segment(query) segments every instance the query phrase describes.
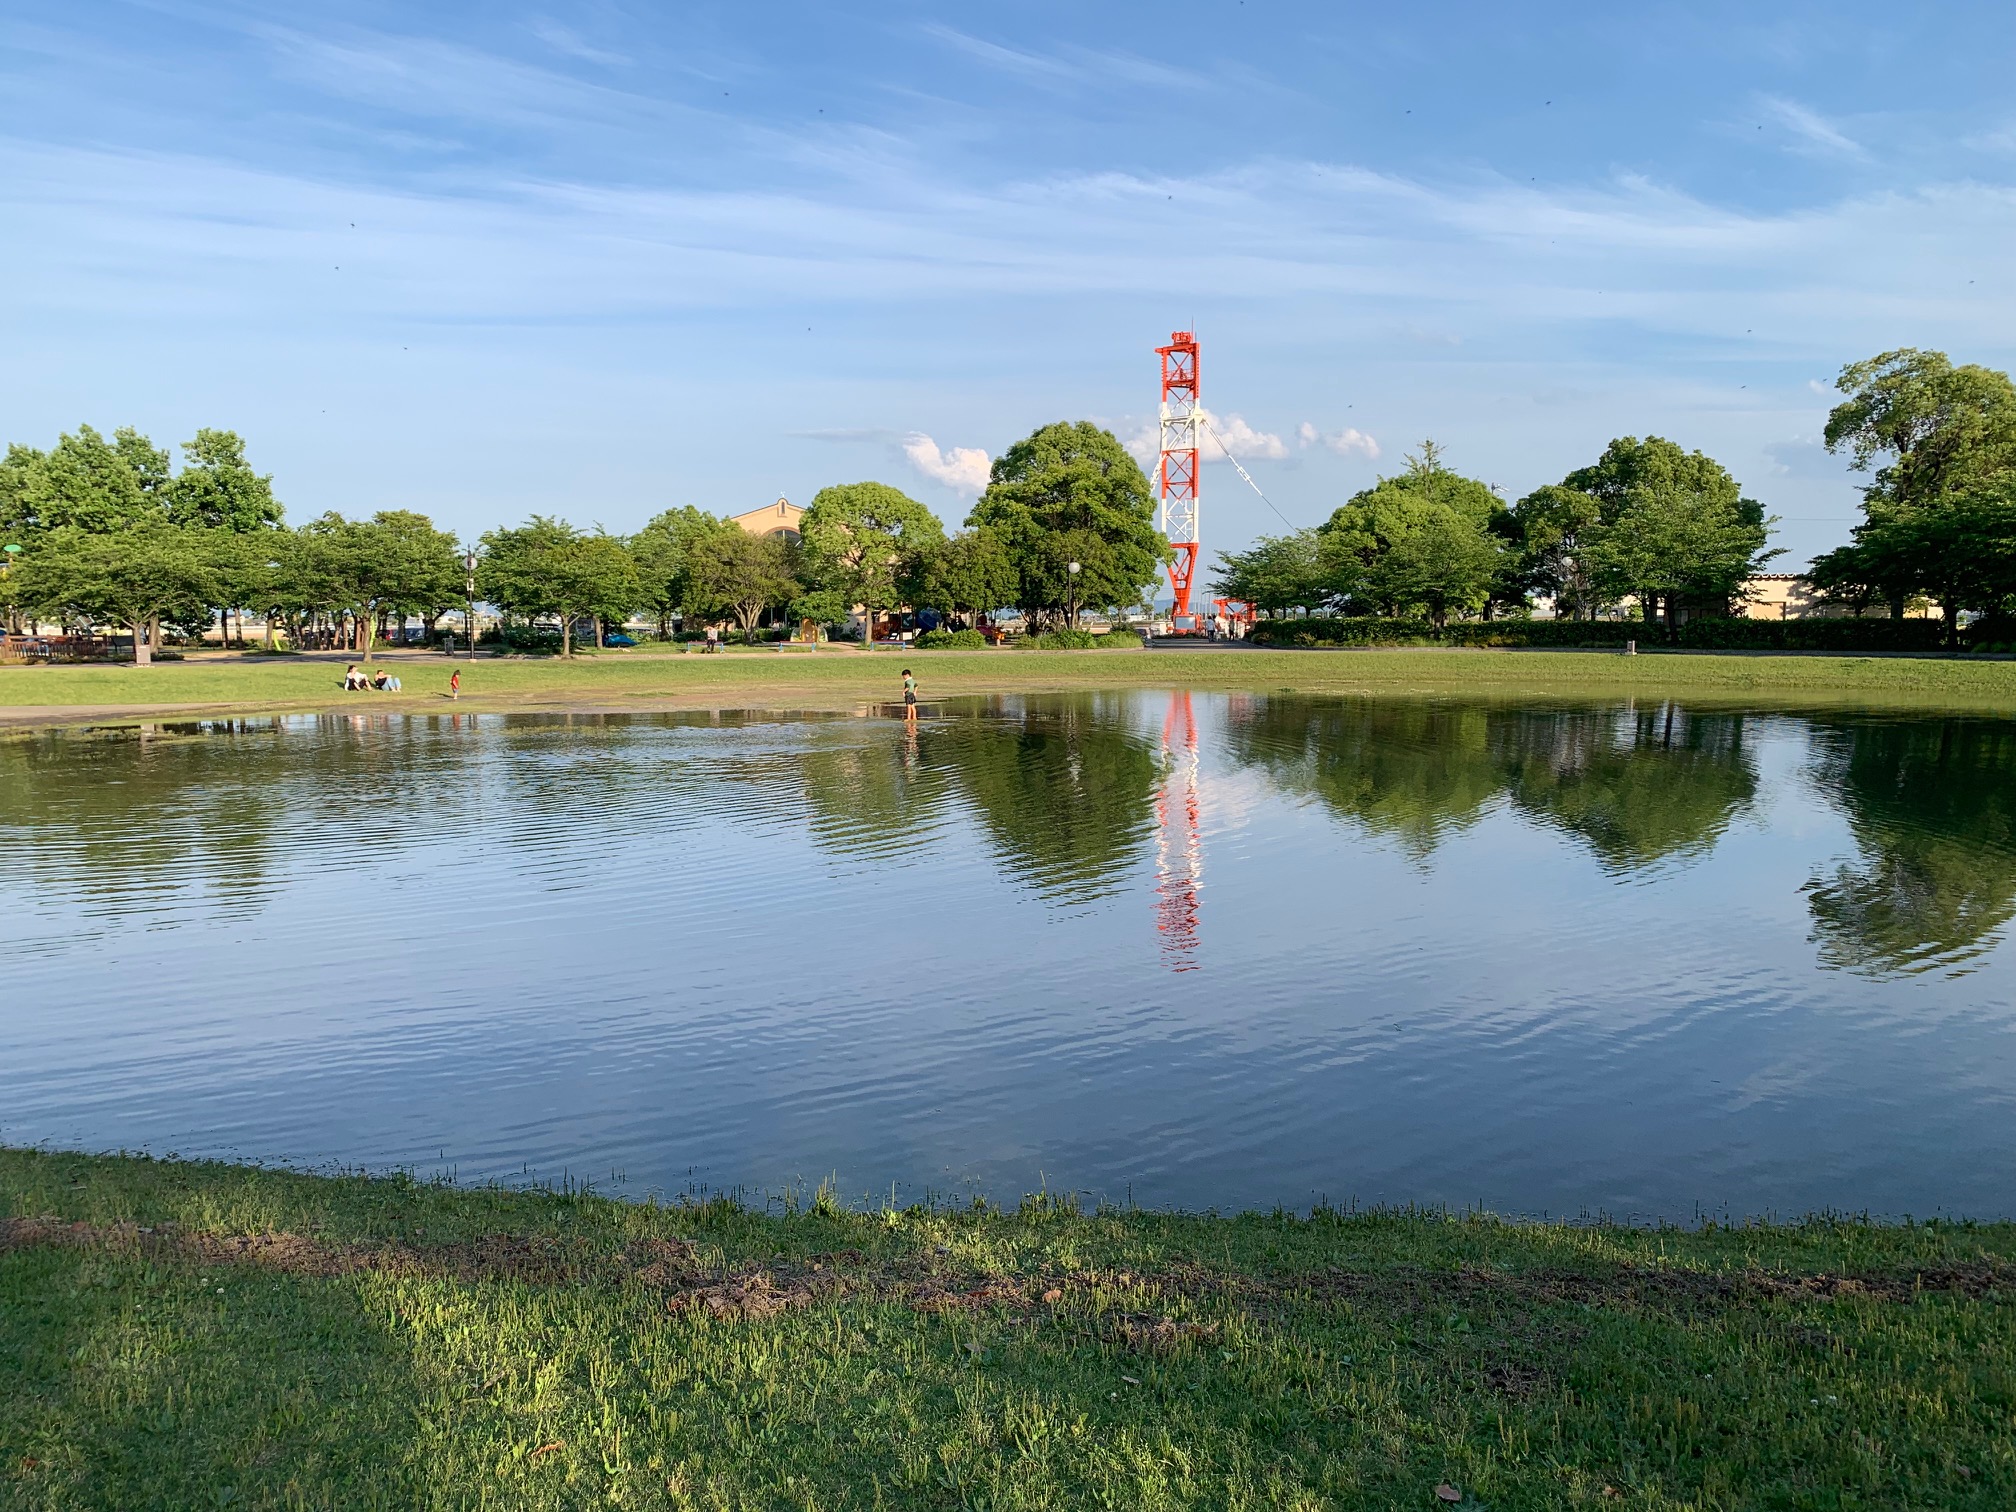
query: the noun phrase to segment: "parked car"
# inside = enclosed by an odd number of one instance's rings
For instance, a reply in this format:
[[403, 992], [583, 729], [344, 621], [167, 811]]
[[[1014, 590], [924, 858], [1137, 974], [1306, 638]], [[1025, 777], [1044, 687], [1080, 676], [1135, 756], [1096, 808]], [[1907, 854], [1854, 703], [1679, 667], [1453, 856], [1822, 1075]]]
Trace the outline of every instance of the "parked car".
[[620, 633], [610, 633], [603, 637], [603, 646], [618, 648], [628, 648], [636, 646], [637, 642], [630, 636]]

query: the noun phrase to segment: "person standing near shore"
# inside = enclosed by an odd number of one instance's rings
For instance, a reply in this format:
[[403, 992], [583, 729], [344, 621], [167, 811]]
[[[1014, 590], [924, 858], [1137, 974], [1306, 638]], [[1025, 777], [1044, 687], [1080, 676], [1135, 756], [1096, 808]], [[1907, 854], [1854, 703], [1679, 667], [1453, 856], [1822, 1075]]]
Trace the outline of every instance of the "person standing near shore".
[[450, 686], [450, 693], [451, 701], [459, 701], [460, 677], [459, 667], [451, 673]]
[[907, 667], [902, 670], [902, 683], [906, 723], [915, 724], [917, 717], [917, 682], [911, 670]]

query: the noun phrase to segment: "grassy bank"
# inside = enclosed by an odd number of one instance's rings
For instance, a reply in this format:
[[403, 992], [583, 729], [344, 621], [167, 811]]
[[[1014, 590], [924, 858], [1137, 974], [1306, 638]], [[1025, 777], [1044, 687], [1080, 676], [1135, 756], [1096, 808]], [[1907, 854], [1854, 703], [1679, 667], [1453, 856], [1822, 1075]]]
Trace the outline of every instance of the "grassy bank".
[[339, 665], [290, 659], [197, 660], [154, 667], [37, 667], [0, 669], [0, 720], [19, 724], [154, 713], [446, 710], [446, 681], [455, 664], [463, 669], [463, 710], [644, 709], [719, 706], [828, 708], [892, 696], [901, 666], [915, 664], [927, 697], [1147, 686], [1347, 693], [1474, 694], [1509, 697], [1680, 696], [1703, 700], [2016, 710], [2016, 663], [1899, 658], [1731, 655], [1619, 655], [1603, 653], [1470, 651], [956, 652], [863, 654], [850, 649], [813, 654], [752, 651], [714, 657], [615, 653], [575, 661], [492, 659], [456, 664], [435, 656], [389, 662], [408, 685], [403, 695], [341, 694]]
[[1809, 1225], [1691, 1232], [1549, 1227], [1397, 1215], [1217, 1218], [1063, 1210], [847, 1212], [817, 1201], [789, 1214], [300, 1176], [222, 1166], [0, 1151], [0, 1438], [0, 1503], [10, 1507], [1387, 1508], [1447, 1506], [1438, 1486], [1488, 1508], [2003, 1508], [2016, 1503], [2016, 1227]]

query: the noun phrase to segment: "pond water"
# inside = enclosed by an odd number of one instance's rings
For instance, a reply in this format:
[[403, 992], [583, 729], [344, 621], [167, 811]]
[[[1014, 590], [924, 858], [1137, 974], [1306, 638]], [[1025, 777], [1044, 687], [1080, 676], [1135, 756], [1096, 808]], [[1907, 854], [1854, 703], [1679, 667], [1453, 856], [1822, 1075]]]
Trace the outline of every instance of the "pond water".
[[851, 1201], [1052, 1191], [1187, 1208], [1411, 1203], [1637, 1219], [1808, 1213], [2016, 1215], [2016, 946], [2016, 724], [1994, 719], [1148, 692], [946, 703], [912, 731], [877, 710], [855, 715], [309, 717], [26, 736], [0, 743], [0, 1141], [450, 1173], [463, 1180], [588, 1180], [634, 1196], [718, 1189], [770, 1195], [832, 1179]]

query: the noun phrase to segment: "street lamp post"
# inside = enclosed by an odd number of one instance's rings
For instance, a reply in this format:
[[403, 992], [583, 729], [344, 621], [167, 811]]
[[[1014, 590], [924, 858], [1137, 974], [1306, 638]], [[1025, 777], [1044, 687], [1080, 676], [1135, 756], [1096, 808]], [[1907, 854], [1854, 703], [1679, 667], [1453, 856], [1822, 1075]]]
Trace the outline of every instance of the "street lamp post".
[[476, 648], [476, 632], [474, 626], [474, 607], [476, 556], [473, 551], [467, 551], [464, 556], [466, 601], [465, 627], [469, 642], [468, 659], [474, 661]]
[[1074, 560], [1066, 564], [1070, 585], [1070, 600], [1069, 625], [1071, 629], [1076, 630], [1078, 582], [1078, 576], [1081, 570], [1081, 564]]

